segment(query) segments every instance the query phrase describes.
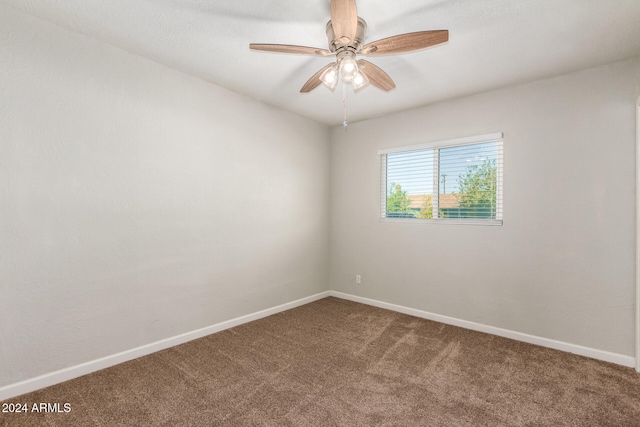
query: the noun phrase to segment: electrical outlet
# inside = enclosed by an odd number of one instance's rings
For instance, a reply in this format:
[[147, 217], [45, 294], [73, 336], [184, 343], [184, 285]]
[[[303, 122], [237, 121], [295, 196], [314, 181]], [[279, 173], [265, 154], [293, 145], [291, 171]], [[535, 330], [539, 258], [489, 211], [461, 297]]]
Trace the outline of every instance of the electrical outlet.
[[356, 275], [356, 284], [361, 284], [361, 275]]

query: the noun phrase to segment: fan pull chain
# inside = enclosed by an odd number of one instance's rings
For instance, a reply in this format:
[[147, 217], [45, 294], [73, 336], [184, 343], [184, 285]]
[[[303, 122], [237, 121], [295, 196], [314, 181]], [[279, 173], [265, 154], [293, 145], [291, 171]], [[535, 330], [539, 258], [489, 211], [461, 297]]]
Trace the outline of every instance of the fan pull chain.
[[343, 102], [344, 114], [344, 118], [343, 125], [345, 128], [346, 129], [348, 125], [347, 114], [346, 94], [346, 82], [343, 81]]

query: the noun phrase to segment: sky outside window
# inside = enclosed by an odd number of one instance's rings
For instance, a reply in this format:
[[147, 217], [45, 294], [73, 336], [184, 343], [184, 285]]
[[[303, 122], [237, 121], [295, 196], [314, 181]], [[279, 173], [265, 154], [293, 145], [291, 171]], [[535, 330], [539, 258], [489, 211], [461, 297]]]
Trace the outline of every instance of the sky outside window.
[[407, 191], [407, 194], [433, 194], [433, 165], [434, 153], [433, 149], [425, 149], [419, 150], [387, 154], [387, 186], [393, 183], [401, 186], [402, 190]]

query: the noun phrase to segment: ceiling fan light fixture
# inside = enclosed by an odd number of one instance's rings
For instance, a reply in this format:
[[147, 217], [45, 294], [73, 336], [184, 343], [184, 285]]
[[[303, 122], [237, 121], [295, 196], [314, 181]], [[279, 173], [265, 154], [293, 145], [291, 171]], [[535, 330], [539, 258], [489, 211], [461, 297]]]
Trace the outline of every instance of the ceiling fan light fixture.
[[333, 66], [324, 71], [324, 73], [320, 76], [320, 80], [321, 80], [323, 84], [331, 90], [334, 90], [338, 82], [338, 73], [337, 64], [334, 64]]
[[340, 75], [343, 81], [350, 84], [358, 73], [358, 68], [356, 60], [349, 56], [342, 59], [340, 63]]
[[369, 85], [369, 81], [367, 77], [363, 72], [359, 71], [358, 71], [354, 77], [352, 83], [353, 88], [355, 92], [357, 92], [362, 89]]

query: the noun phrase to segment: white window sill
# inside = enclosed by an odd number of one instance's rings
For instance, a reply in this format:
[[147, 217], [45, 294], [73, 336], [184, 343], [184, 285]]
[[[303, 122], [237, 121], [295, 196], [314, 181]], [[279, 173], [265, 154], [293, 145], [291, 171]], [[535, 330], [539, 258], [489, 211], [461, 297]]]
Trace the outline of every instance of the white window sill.
[[456, 225], [470, 225], [493, 226], [503, 226], [503, 219], [455, 219], [447, 218], [431, 219], [409, 218], [381, 218], [379, 222], [388, 223], [424, 224], [433, 224]]

